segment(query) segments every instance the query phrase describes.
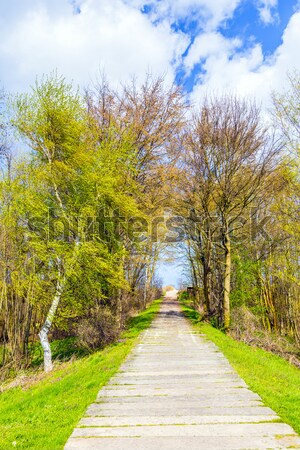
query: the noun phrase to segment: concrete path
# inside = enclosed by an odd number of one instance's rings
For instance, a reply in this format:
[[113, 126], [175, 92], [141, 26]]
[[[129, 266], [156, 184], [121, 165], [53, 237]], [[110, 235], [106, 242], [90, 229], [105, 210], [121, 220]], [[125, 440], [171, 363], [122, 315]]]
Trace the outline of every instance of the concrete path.
[[186, 319], [182, 316], [177, 302], [170, 295], [163, 303], [159, 314], [119, 371], [99, 393], [96, 401], [88, 409], [66, 444], [65, 450], [151, 450], [270, 449], [300, 448], [300, 440], [291, 427], [283, 423], [276, 423], [279, 419], [273, 411], [262, 404], [259, 396], [248, 389], [245, 383], [232, 368], [227, 360], [214, 344], [194, 332]]

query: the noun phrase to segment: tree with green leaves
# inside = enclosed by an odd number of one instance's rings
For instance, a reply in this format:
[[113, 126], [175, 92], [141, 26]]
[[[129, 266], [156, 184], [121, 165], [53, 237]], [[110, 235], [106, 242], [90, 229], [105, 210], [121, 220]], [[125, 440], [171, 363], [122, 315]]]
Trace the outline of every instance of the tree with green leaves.
[[[92, 292], [98, 289], [100, 297], [107, 296], [110, 291], [126, 285], [121, 263], [124, 251], [117, 238], [115, 232], [105, 228], [107, 219], [105, 215], [109, 209], [121, 209], [125, 217], [137, 211], [136, 204], [129, 191], [132, 187], [128, 181], [130, 175], [130, 161], [135, 156], [129, 137], [124, 134], [121, 141], [116, 138], [114, 129], [109, 130], [104, 140], [98, 141], [93, 124], [88, 118], [82, 101], [79, 95], [65, 79], [54, 74], [38, 83], [31, 94], [18, 97], [16, 103], [17, 113], [15, 125], [33, 152], [33, 163], [36, 176], [43, 179], [43, 187], [45, 194], [44, 222], [33, 231], [34, 237], [45, 249], [48, 259], [47, 265], [52, 275], [53, 297], [43, 325], [39, 333], [44, 352], [44, 363], [46, 372], [52, 369], [51, 351], [48, 336], [54, 317], [63, 297], [74, 286], [76, 277], [87, 286], [93, 286]], [[45, 225], [51, 228], [45, 242]], [[91, 234], [91, 225], [94, 230]]]

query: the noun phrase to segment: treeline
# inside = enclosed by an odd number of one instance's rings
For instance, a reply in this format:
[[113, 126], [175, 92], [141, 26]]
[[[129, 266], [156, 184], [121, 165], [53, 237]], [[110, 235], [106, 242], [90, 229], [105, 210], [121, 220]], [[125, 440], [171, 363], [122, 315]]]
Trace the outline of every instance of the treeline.
[[[6, 369], [26, 367], [30, 362], [39, 340], [43, 346], [45, 371], [53, 369], [49, 339], [75, 335], [84, 346], [93, 349], [116, 338], [128, 316], [144, 307], [158, 292], [162, 285], [155, 272], [160, 243], [151, 240], [150, 218], [160, 214], [168, 196], [165, 160], [167, 149], [175, 138], [175, 130], [180, 128], [185, 109], [179, 87], [174, 86], [166, 90], [162, 79], [147, 78], [144, 84], [139, 87], [133, 82], [119, 90], [113, 90], [105, 80], [81, 96], [63, 77], [53, 74], [38, 81], [30, 93], [17, 96], [9, 102], [9, 117], [2, 94], [1, 127], [0, 251], [0, 365]], [[11, 148], [17, 145], [19, 156], [13, 159]]]
[[[266, 124], [255, 104], [228, 96], [218, 98], [206, 99], [191, 121], [184, 143], [182, 159], [181, 197], [178, 210], [188, 219], [186, 223], [187, 245], [183, 246], [191, 284], [194, 288], [195, 305], [201, 310], [205, 318], [224, 330], [231, 328], [236, 337], [256, 343], [268, 335], [287, 337], [284, 345], [287, 351], [291, 342], [299, 352], [300, 338], [300, 249], [299, 245], [300, 231], [299, 223], [300, 215], [299, 203], [300, 185], [300, 77], [297, 72], [289, 76], [289, 86], [283, 95], [273, 94], [273, 124]], [[270, 348], [281, 351], [271, 339]]]
[[[29, 366], [40, 340], [43, 348], [45, 369], [51, 371], [52, 361], [49, 340], [75, 335], [77, 344], [92, 350], [116, 338], [129, 315], [142, 308], [157, 294], [162, 285], [155, 272], [161, 252], [172, 242], [185, 257], [185, 270], [190, 283], [194, 288], [194, 300], [204, 317], [223, 330], [234, 329], [237, 336], [252, 339], [256, 329], [270, 331], [280, 336], [286, 336], [300, 346], [299, 266], [299, 144], [300, 140], [299, 113], [300, 98], [299, 73], [290, 77], [289, 90], [282, 96], [274, 95], [273, 125], [267, 123], [254, 103], [228, 95], [203, 99], [198, 109], [190, 107], [179, 86], [166, 87], [163, 79], [148, 76], [143, 84], [131, 83], [114, 90], [105, 79], [82, 95], [62, 77], [55, 74], [45, 77], [27, 94], [19, 95], [7, 102], [3, 93], [0, 125], [1, 143], [0, 234], [0, 364], [4, 370]], [[19, 157], [12, 157], [17, 146]]]

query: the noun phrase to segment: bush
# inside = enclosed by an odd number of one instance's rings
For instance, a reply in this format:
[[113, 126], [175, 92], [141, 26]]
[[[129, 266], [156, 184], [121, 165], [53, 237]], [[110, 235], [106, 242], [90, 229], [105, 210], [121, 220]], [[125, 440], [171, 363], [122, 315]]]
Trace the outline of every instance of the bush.
[[93, 308], [88, 316], [80, 320], [76, 332], [78, 339], [78, 346], [79, 346], [90, 351], [100, 348], [116, 340], [121, 330], [120, 329], [116, 318], [108, 306], [98, 306]]
[[242, 340], [247, 343], [252, 341], [255, 335], [262, 332], [262, 326], [258, 317], [251, 311], [245, 306], [243, 305], [232, 309], [231, 320], [231, 333], [236, 340]]
[[234, 339], [241, 341], [249, 345], [256, 346], [280, 356], [286, 359], [298, 367], [300, 367], [300, 355], [297, 346], [295, 342], [291, 342], [286, 337], [282, 336], [278, 333], [268, 331], [263, 326], [259, 318], [249, 309], [245, 306], [233, 308], [231, 321], [230, 334]]

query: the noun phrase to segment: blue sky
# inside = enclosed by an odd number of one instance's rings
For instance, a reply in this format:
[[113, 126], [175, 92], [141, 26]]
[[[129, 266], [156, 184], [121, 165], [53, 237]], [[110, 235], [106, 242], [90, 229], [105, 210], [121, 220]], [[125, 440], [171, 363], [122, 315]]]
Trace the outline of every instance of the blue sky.
[[[266, 22], [262, 20], [259, 9], [254, 1], [244, 1], [235, 9], [231, 17], [223, 22], [216, 28], [217, 32], [228, 39], [240, 38], [242, 42], [241, 47], [237, 49], [236, 54], [244, 52], [247, 49], [251, 49], [256, 42], [260, 45], [265, 59], [272, 56], [275, 51], [282, 43], [282, 37], [291, 17], [296, 10], [298, 2], [294, 0], [279, 0], [270, 11], [272, 15], [272, 20]], [[184, 32], [189, 34], [191, 38], [191, 44], [201, 32], [205, 32], [198, 23], [198, 21], [192, 20], [183, 20], [173, 25]], [[192, 91], [196, 79], [199, 72], [203, 68], [200, 61], [194, 68], [188, 77], [184, 78], [184, 70], [177, 70], [177, 80], [184, 80], [185, 87], [188, 91]]]
[[[165, 74], [166, 82], [181, 81], [194, 104], [200, 103], [205, 93], [212, 91], [221, 93], [229, 91], [238, 95], [256, 98], [266, 111], [270, 105], [270, 94], [273, 90], [280, 91], [285, 88], [287, 70], [300, 69], [299, 47], [300, 41], [300, 1], [295, 0], [51, 0], [0, 0], [0, 86], [11, 92], [28, 90], [37, 77], [56, 69], [74, 83], [84, 87], [96, 80], [103, 70], [114, 85], [124, 82], [134, 76], [141, 81], [148, 70], [157, 75]], [[165, 283], [174, 283], [180, 270], [170, 265], [165, 271]]]
[[82, 86], [91, 83], [103, 69], [115, 85], [133, 76], [142, 78], [146, 71], [165, 73], [168, 81], [176, 80], [182, 82], [194, 101], [199, 101], [206, 90], [231, 90], [243, 95], [253, 95], [266, 102], [271, 89], [281, 90], [287, 70], [300, 67], [298, 52], [300, 37], [300, 2], [295, 0], [80, 0], [0, 0], [0, 82], [6, 89], [14, 91], [26, 90], [34, 81], [35, 77], [56, 69]]

